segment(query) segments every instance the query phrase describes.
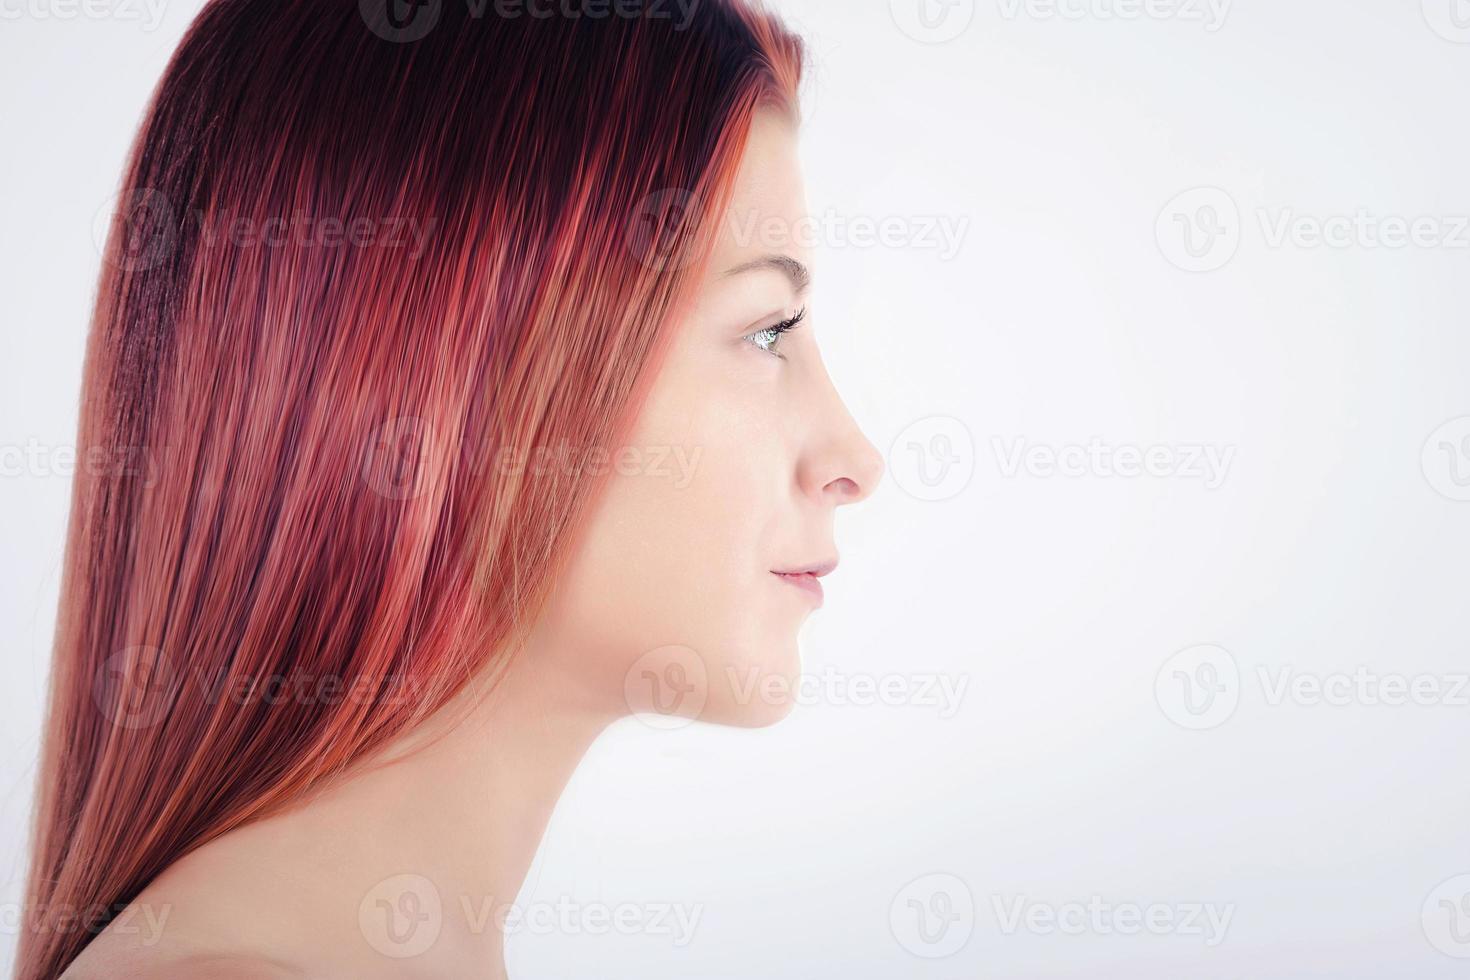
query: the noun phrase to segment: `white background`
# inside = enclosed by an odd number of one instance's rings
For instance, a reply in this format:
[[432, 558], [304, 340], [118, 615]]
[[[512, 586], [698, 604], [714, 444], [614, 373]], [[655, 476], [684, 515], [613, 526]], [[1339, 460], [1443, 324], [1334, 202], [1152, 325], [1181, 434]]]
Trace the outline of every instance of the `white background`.
[[[806, 668], [826, 685], [788, 721], [767, 731], [655, 730], [631, 719], [598, 742], [564, 797], [521, 900], [682, 905], [701, 914], [692, 942], [678, 948], [670, 935], [516, 934], [507, 953], [516, 978], [1303, 978], [1464, 977], [1470, 951], [1470, 908], [1452, 920], [1470, 874], [1469, 691], [1454, 689], [1469, 668], [1470, 440], [1469, 126], [1470, 6], [1455, 0], [1242, 0], [1211, 11], [1202, 0], [948, 0], [893, 0], [788, 0], [777, 4], [812, 45], [804, 156], [820, 236], [815, 319], [834, 376], [891, 468], [878, 495], [838, 523], [844, 561], [805, 637]], [[0, 689], [0, 929], [11, 946], [68, 499], [62, 451], [73, 442], [84, 335], [99, 264], [92, 223], [115, 186], [151, 87], [199, 4], [105, 0], [83, 14], [62, 0], [0, 0], [0, 311], [0, 556], [4, 679]], [[935, 677], [966, 687], [955, 714], [933, 703], [854, 704], [841, 683], [866, 679], [916, 691]], [[1154, 473], [1129, 476], [1083, 453], [1160, 446]], [[1395, 680], [1439, 687], [1437, 704], [1392, 704]], [[1277, 690], [1283, 677], [1338, 684], [1333, 702]], [[1209, 479], [1185, 461], [1206, 448], [1230, 464]], [[1109, 915], [1154, 906], [1159, 935]], [[1230, 917], [1222, 937], [1192, 911], [1197, 905]], [[1418, 223], [1420, 242], [1396, 247], [1394, 222]], [[1313, 222], [1347, 234], [1326, 245], [1309, 237]], [[862, 237], [860, 223], [885, 223], [886, 245]], [[963, 228], [953, 251], [930, 227]]]

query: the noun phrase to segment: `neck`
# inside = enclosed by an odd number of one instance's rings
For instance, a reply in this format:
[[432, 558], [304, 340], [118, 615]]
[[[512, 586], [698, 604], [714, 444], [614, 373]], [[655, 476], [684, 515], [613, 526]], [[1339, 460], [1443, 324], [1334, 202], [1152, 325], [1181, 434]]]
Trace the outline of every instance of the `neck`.
[[[215, 936], [223, 929], [235, 945], [260, 941], [273, 957], [317, 977], [504, 978], [503, 933], [506, 915], [522, 885], [556, 803], [582, 756], [613, 717], [567, 703], [526, 658], [519, 658], [483, 701], [467, 711], [456, 703], [384, 755], [394, 760], [362, 771], [325, 790], [300, 807], [230, 832], [178, 861], [150, 887], [152, 904], [166, 903], [181, 934]], [[424, 733], [439, 736], [423, 744]]]

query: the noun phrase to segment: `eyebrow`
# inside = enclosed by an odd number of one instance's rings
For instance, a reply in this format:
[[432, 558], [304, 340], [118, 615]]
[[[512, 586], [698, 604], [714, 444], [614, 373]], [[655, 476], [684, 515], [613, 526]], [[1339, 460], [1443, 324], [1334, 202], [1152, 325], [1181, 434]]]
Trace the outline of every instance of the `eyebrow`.
[[734, 267], [723, 273], [726, 278], [755, 270], [774, 270], [784, 273], [790, 280], [794, 291], [798, 294], [804, 293], [811, 281], [810, 270], [802, 263], [785, 254], [770, 254]]

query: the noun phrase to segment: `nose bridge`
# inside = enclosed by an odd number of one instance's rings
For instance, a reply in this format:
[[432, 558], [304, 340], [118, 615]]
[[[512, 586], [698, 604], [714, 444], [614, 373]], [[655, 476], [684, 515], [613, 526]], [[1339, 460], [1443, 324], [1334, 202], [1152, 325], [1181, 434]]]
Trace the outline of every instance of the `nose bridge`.
[[803, 492], [818, 500], [829, 501], [835, 505], [858, 502], [872, 493], [881, 477], [884, 467], [882, 456], [861, 430], [838, 391], [819, 354], [813, 361], [809, 408], [811, 424], [806, 428], [802, 449], [800, 478]]

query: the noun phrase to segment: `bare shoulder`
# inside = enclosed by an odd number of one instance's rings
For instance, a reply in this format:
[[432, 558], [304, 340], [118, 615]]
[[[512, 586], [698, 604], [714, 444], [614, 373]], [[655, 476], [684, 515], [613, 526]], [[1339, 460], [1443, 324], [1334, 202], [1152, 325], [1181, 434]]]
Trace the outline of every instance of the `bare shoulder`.
[[154, 957], [146, 961], [130, 962], [100, 962], [83, 964], [80, 960], [63, 974], [62, 980], [304, 980], [305, 975], [265, 959], [231, 956], [189, 956], [177, 959]]
[[238, 911], [192, 885], [180, 872], [188, 869], [177, 863], [137, 895], [89, 941], [59, 980], [306, 980], [307, 972], [292, 967], [280, 947], [263, 945], [273, 938], [269, 931], [240, 917]]
[[219, 956], [197, 955], [169, 964], [160, 964], [156, 970], [138, 975], [138, 980], [303, 980], [305, 975], [263, 958], [235, 956]]
[[190, 949], [146, 947], [120, 940], [104, 931], [87, 946], [62, 976], [61, 980], [305, 980], [305, 974], [266, 957]]

